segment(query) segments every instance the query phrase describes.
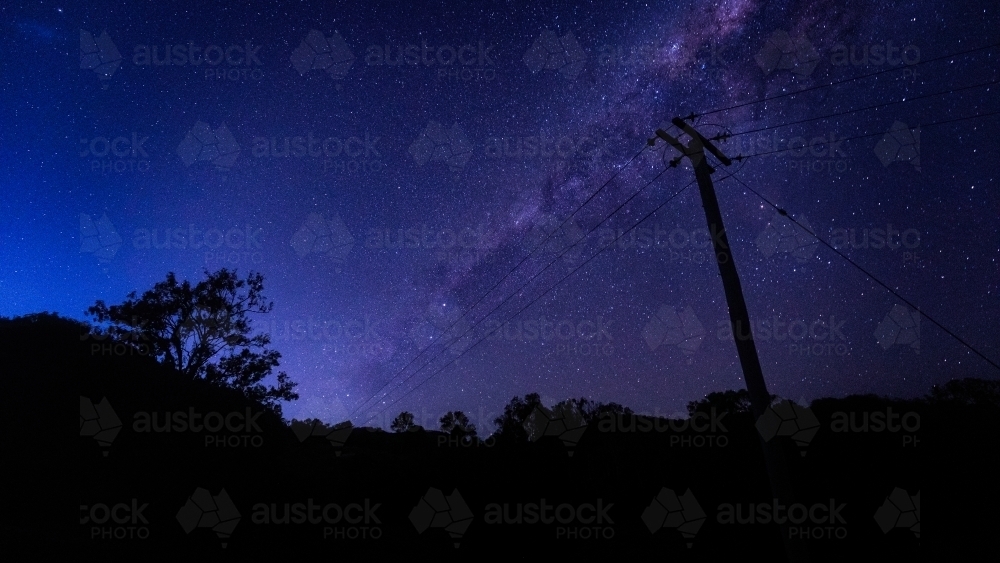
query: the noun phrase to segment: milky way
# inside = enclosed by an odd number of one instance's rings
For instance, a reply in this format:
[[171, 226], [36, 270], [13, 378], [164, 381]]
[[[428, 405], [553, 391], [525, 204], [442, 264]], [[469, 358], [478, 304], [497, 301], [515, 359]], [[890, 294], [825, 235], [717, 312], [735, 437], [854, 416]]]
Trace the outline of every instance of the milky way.
[[[262, 272], [275, 310], [257, 325], [268, 332], [302, 398], [285, 406], [285, 416], [383, 425], [403, 409], [430, 426], [447, 410], [461, 409], [486, 430], [510, 397], [538, 391], [546, 403], [579, 396], [625, 404], [641, 412], [673, 414], [710, 391], [744, 388], [698, 193], [690, 187], [630, 233], [623, 232], [695, 178], [688, 162], [667, 171], [603, 224], [598, 224], [678, 156], [662, 142], [644, 150], [647, 139], [677, 116], [701, 113], [890, 69], [894, 72], [698, 117], [694, 124], [707, 136], [734, 135], [718, 144], [731, 158], [769, 152], [717, 168], [716, 185], [771, 393], [798, 400], [863, 392], [913, 397], [954, 376], [997, 376], [980, 358], [910, 309], [828, 249], [814, 243], [738, 182], [757, 190], [996, 362], [1000, 352], [990, 330], [1000, 312], [997, 171], [996, 117], [917, 126], [998, 111], [994, 85], [778, 128], [774, 126], [995, 80], [997, 52], [987, 50], [938, 62], [923, 62], [996, 42], [997, 7], [985, 1], [943, 11], [931, 3], [733, 2], [525, 9], [485, 3], [459, 8], [352, 5], [217, 9], [183, 1], [175, 6], [96, 5], [62, 10], [35, 4], [5, 8], [3, 90], [0, 315], [49, 310], [77, 318], [98, 298], [114, 303], [173, 272], [191, 280], [221, 266]], [[501, 322], [553, 285], [554, 289], [503, 327]], [[550, 265], [484, 323], [485, 314]], [[607, 182], [603, 190], [567, 222], [567, 217]]]

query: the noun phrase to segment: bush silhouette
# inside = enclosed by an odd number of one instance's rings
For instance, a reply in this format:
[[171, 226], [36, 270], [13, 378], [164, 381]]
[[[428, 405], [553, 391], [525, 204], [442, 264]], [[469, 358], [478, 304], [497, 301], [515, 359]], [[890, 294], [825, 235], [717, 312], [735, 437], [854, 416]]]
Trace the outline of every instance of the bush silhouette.
[[240, 390], [249, 399], [263, 404], [280, 416], [280, 400], [292, 401], [299, 397], [293, 390], [296, 385], [284, 372], [277, 373], [277, 386], [269, 386], [262, 383], [278, 364], [281, 354], [266, 347], [270, 344], [270, 334], [252, 334], [250, 314], [267, 314], [274, 306], [263, 297], [263, 275], [251, 273], [246, 279], [240, 279], [235, 271], [222, 269], [213, 273], [206, 272], [206, 278], [193, 286], [187, 280], [179, 284], [173, 272], [139, 297], [133, 291], [122, 304], [109, 306], [99, 299], [87, 312], [105, 326], [94, 330], [92, 336], [98, 340], [108, 337], [137, 350], [149, 350], [151, 355], [190, 379], [203, 379], [215, 384]]

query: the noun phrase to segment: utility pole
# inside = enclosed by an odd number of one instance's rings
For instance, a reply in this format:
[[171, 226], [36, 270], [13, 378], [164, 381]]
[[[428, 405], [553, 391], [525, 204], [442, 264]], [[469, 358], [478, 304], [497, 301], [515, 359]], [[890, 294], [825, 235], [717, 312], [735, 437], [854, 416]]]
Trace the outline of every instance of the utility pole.
[[[689, 159], [693, 165], [720, 273], [723, 283], [734, 337], [755, 420], [760, 418], [770, 406], [771, 397], [767, 390], [754, 341], [748, 312], [719, 207], [711, 176], [715, 169], [709, 164], [705, 154], [705, 149], [726, 166], [731, 165], [731, 160], [696, 130], [676, 116], [671, 122], [691, 137], [686, 147], [679, 140], [660, 129], [656, 129], [656, 136], [668, 143]], [[763, 450], [772, 492], [779, 504], [789, 508], [793, 503], [791, 481], [784, 455], [777, 441], [766, 442], [758, 435]], [[806, 562], [805, 547], [801, 539], [790, 537], [790, 527], [787, 520], [780, 525], [787, 558], [791, 563]], [[649, 147], [655, 146], [656, 137], [648, 140]]]

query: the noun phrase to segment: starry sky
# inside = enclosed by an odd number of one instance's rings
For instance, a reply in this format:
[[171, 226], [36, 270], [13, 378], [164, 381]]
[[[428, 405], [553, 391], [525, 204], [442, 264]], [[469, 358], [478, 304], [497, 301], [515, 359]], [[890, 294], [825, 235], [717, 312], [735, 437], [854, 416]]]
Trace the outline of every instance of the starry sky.
[[714, 179], [770, 392], [799, 401], [863, 392], [913, 398], [954, 377], [997, 377], [996, 369], [825, 246], [817, 243], [754, 194], [754, 189], [993, 361], [999, 363], [1000, 261], [997, 68], [998, 6], [985, 0], [952, 3], [734, 0], [713, 2], [466, 3], [178, 2], [6, 2], [0, 11], [0, 316], [49, 311], [80, 319], [96, 299], [117, 303], [174, 273], [193, 282], [221, 267], [262, 272], [274, 310], [259, 320], [302, 398], [284, 405], [284, 416], [384, 426], [403, 409], [430, 427], [448, 410], [462, 410], [485, 431], [512, 396], [538, 391], [547, 406], [571, 396], [618, 402], [640, 412], [670, 415], [711, 391], [744, 388], [721, 283], [690, 162], [668, 167], [678, 153], [664, 143], [645, 145], [658, 127], [680, 136], [671, 118], [697, 114], [693, 125], [730, 157], [749, 157], [717, 168]]

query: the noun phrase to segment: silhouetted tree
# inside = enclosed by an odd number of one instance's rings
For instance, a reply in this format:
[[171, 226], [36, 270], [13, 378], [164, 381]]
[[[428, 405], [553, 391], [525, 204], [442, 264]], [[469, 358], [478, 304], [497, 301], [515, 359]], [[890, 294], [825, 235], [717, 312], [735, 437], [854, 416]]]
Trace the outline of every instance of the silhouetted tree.
[[493, 438], [499, 441], [511, 443], [528, 442], [529, 436], [523, 425], [534, 410], [535, 406], [541, 405], [540, 395], [536, 393], [529, 393], [522, 398], [514, 396], [504, 408], [504, 413], [493, 421], [497, 428]]
[[[707, 394], [704, 399], [697, 401], [692, 401], [688, 403], [687, 408], [689, 416], [693, 416], [698, 412], [709, 412], [713, 406], [717, 412], [728, 412], [734, 414], [746, 414], [752, 412], [749, 391], [742, 389], [737, 391], [729, 390], [722, 392], [714, 392]], [[771, 397], [772, 402], [778, 397], [772, 394]]]
[[397, 433], [409, 431], [414, 431], [420, 428], [414, 423], [414, 416], [411, 412], [402, 412], [391, 422], [390, 429]]
[[942, 403], [946, 402], [955, 403], [967, 406], [976, 405], [1000, 407], [1000, 381], [970, 378], [952, 380], [942, 386], [934, 385], [927, 399], [932, 403]]
[[266, 348], [270, 343], [270, 334], [251, 335], [250, 313], [269, 313], [274, 305], [262, 297], [263, 275], [251, 273], [244, 281], [233, 271], [222, 269], [214, 273], [205, 272], [208, 278], [193, 286], [187, 281], [179, 284], [173, 272], [139, 298], [133, 290], [123, 304], [108, 306], [100, 300], [86, 311], [106, 327], [94, 329], [96, 335], [137, 347], [148, 346], [151, 355], [191, 379], [202, 378], [216, 384], [240, 390], [250, 399], [261, 403], [280, 416], [281, 410], [278, 400], [296, 400], [299, 396], [293, 390], [296, 385], [283, 371], [277, 374], [277, 386], [266, 386], [262, 382], [278, 364], [280, 353]]
[[307, 418], [303, 420], [293, 419], [287, 424], [294, 431], [301, 432], [305, 436], [309, 436], [312, 431], [319, 435], [324, 435], [334, 430], [334, 426], [328, 424], [319, 419], [311, 418]]
[[454, 437], [465, 439], [475, 439], [477, 436], [477, 431], [475, 425], [471, 423], [466, 415], [461, 411], [450, 411], [440, 419], [441, 431], [445, 432]]
[[568, 399], [557, 404], [556, 407], [564, 404], [568, 404], [582, 414], [584, 421], [589, 424], [603, 415], [616, 415], [621, 414], [630, 415], [634, 412], [629, 408], [613, 402], [607, 403], [596, 402], [582, 397], [578, 399]]

